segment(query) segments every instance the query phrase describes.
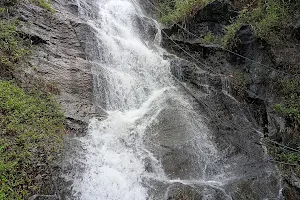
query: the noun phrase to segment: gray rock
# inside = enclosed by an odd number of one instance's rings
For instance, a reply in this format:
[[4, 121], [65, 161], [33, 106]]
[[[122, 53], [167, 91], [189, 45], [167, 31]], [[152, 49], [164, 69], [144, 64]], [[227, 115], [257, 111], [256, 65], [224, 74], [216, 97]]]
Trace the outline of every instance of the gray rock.
[[[17, 16], [24, 22], [21, 31], [33, 40], [34, 49], [30, 61], [32, 68], [26, 69], [25, 73], [19, 74], [20, 79], [26, 82], [29, 75], [42, 81], [41, 84], [45, 84], [48, 87], [55, 88], [56, 93], [55, 98], [62, 108], [67, 119], [67, 124], [70, 129], [81, 132], [85, 131], [90, 118], [94, 117], [105, 116], [105, 112], [100, 106], [95, 104], [93, 90], [93, 76], [91, 70], [93, 65], [91, 61], [95, 58], [100, 59], [100, 52], [96, 51], [95, 45], [93, 40], [96, 40], [93, 30], [85, 20], [79, 18], [80, 13], [77, 4], [73, 1], [58, 0], [52, 3], [57, 12], [51, 14], [47, 13], [39, 7], [25, 2], [18, 10]], [[90, 13], [96, 13], [94, 6]], [[80, 5], [87, 7], [93, 7], [90, 5]]]
[[[228, 56], [228, 53], [217, 47], [213, 47], [191, 42], [190, 38], [184, 39], [186, 36], [177, 36], [184, 33], [181, 32], [176, 35], [175, 40], [182, 48], [177, 47], [167, 38], [164, 39], [163, 45], [171, 52], [186, 60], [179, 59], [172, 62], [172, 72], [182, 84], [183, 88], [194, 97], [199, 104], [194, 108], [209, 118], [205, 124], [209, 124], [214, 136], [214, 140], [218, 145], [219, 150], [224, 153], [223, 157], [216, 159], [216, 163], [211, 165], [209, 170], [213, 176], [214, 171], [218, 171], [217, 167], [229, 165], [232, 166], [226, 172], [232, 171], [240, 178], [226, 185], [226, 192], [237, 199], [245, 198], [260, 199], [266, 198], [275, 199], [279, 198], [278, 194], [280, 189], [280, 177], [275, 165], [269, 162], [267, 152], [260, 142], [264, 132], [268, 132], [268, 128], [264, 126], [268, 124], [268, 110], [264, 99], [271, 96], [267, 93], [267, 88], [266, 81], [270, 72], [261, 66], [245, 60], [238, 60]], [[171, 165], [173, 168], [166, 168], [169, 174], [174, 174], [181, 179], [188, 178], [181, 175], [179, 167], [193, 166], [193, 156], [179, 148], [180, 144], [174, 147], [167, 145], [166, 152], [166, 156], [162, 155], [162, 164], [171, 162], [165, 166]], [[258, 51], [258, 45], [254, 39], [251, 29], [247, 27], [243, 27], [237, 35], [241, 39], [239, 49], [241, 54], [266, 63], [271, 60], [262, 50]], [[246, 95], [248, 99], [242, 99], [245, 103], [239, 101], [233, 97], [230, 88], [235, 87], [231, 83], [231, 75], [236, 69], [244, 71], [248, 74], [245, 80], [250, 92]], [[181, 155], [180, 151], [184, 155], [180, 161], [176, 160], [172, 155], [174, 154]], [[217, 199], [224, 199], [226, 195], [222, 194], [221, 198], [215, 193], [212, 198]], [[193, 172], [194, 177], [201, 176], [200, 169], [195, 169], [198, 173]], [[173, 159], [178, 164], [170, 164]], [[224, 88], [225, 80], [227, 80], [227, 86]], [[178, 130], [170, 130], [174, 134]], [[202, 187], [196, 186], [194, 187], [199, 189]], [[183, 52], [182, 47], [188, 54]], [[196, 57], [197, 61], [191, 58]], [[236, 96], [242, 95], [237, 93]], [[254, 111], [258, 111], [257, 115]], [[171, 124], [173, 120], [169, 120]], [[160, 141], [164, 141], [163, 137]]]

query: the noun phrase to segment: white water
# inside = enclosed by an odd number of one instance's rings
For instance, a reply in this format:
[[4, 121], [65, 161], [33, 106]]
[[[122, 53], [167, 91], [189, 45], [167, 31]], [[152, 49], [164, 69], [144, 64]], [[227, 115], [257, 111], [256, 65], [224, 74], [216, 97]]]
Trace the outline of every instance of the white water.
[[[138, 27], [135, 22], [137, 17], [142, 17], [143, 13], [135, 7], [131, 0], [98, 0], [99, 16], [97, 20], [89, 21], [89, 23], [96, 31], [102, 53], [100, 61], [101, 70], [95, 69], [95, 73], [101, 73], [97, 80], [97, 87], [101, 87], [100, 91], [104, 91], [104, 102], [109, 116], [103, 121], [91, 120], [89, 134], [80, 140], [85, 151], [85, 155], [80, 162], [85, 163], [85, 170], [74, 183], [73, 187], [80, 199], [85, 200], [145, 200], [152, 197], [149, 193], [149, 187], [151, 180], [169, 183], [180, 182], [185, 183], [192, 182], [207, 183], [218, 186], [222, 184], [217, 176], [216, 180], [209, 180], [210, 176], [205, 174], [210, 162], [217, 159], [218, 152], [209, 138], [207, 129], [198, 115], [192, 111], [189, 100], [180, 95], [178, 90], [175, 86], [170, 72], [168, 60], [163, 59], [163, 50], [157, 45], [143, 40], [139, 33]], [[201, 172], [190, 180], [179, 180], [181, 175], [175, 176], [177, 180], [171, 180], [170, 175], [166, 173], [156, 150], [146, 148], [145, 142], [149, 142], [152, 137], [156, 139], [157, 132], [150, 133], [149, 139], [149, 131], [154, 124], [160, 124], [159, 116], [169, 108], [170, 99], [175, 102], [175, 108], [181, 111], [179, 119], [181, 124], [185, 125], [185, 132], [179, 132], [178, 144], [182, 141], [182, 145], [190, 145], [189, 152], [199, 158], [194, 162], [200, 166]], [[147, 171], [145, 165], [145, 159], [151, 160], [152, 168], [151, 172]], [[198, 166], [192, 166], [196, 172]]]

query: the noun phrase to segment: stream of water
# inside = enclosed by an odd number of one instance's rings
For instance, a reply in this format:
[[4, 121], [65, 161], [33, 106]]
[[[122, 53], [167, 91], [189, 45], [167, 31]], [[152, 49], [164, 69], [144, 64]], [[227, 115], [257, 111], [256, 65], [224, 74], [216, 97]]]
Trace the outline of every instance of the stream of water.
[[[235, 176], [223, 171], [231, 167], [217, 163], [221, 155], [211, 138], [209, 129], [205, 124], [205, 119], [193, 109], [193, 99], [183, 92], [176, 84], [170, 72], [170, 61], [164, 58], [165, 51], [159, 45], [160, 38], [158, 25], [154, 20], [147, 18], [137, 4], [129, 0], [97, 0], [96, 5], [99, 9], [98, 17], [87, 22], [95, 31], [101, 56], [97, 61], [101, 69], [94, 69], [95, 81], [95, 87], [102, 92], [100, 100], [108, 115], [105, 120], [92, 119], [90, 123], [88, 135], [79, 139], [84, 150], [84, 154], [81, 161], [84, 165], [84, 169], [73, 183], [73, 189], [80, 200], [142, 200], [151, 199], [159, 200], [168, 199], [173, 186], [177, 184], [195, 187], [196, 185], [201, 189], [202, 199], [231, 199], [230, 195], [226, 193], [222, 186]], [[145, 26], [152, 26], [158, 30], [153, 40], [145, 39]]]

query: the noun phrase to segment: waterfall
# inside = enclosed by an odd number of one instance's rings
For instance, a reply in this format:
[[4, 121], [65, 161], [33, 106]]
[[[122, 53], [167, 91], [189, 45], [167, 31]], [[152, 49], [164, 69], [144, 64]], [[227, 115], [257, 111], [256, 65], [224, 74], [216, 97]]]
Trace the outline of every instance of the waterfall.
[[[148, 186], [155, 180], [165, 183], [172, 182], [172, 176], [176, 179], [195, 178], [199, 176], [204, 182], [207, 175], [205, 171], [210, 167], [210, 160], [216, 158], [217, 152], [213, 144], [209, 139], [208, 131], [198, 115], [193, 111], [188, 98], [179, 95], [169, 69], [170, 62], [163, 58], [164, 51], [158, 46], [157, 40], [151, 41], [144, 40], [138, 25], [139, 19], [146, 19], [142, 12], [130, 0], [98, 0], [99, 16], [96, 20], [90, 20], [89, 23], [96, 32], [102, 54], [98, 62], [101, 70], [95, 68], [96, 78], [96, 85], [103, 94], [102, 101], [109, 115], [104, 121], [92, 120], [89, 127], [89, 134], [85, 137], [80, 139], [86, 151], [82, 162], [85, 163], [85, 169], [81, 177], [74, 184], [74, 190], [80, 195], [80, 199], [135, 200], [147, 199], [150, 195]], [[179, 144], [185, 145], [187, 149], [181, 152], [194, 157], [191, 172], [199, 171], [193, 175], [167, 175], [163, 165], [170, 165], [166, 163], [162, 164], [161, 152], [156, 151], [154, 146], [167, 141], [156, 141], [160, 135], [155, 130], [158, 123], [160, 127], [165, 126], [171, 130], [178, 128], [176, 136], [173, 140]], [[174, 124], [169, 124], [164, 120], [170, 120], [174, 118]], [[168, 112], [170, 116], [161, 116]], [[152, 19], [152, 26], [157, 25]]]
[[236, 178], [230, 169], [230, 165], [221, 163], [222, 154], [218, 149], [205, 122], [205, 117], [194, 108], [196, 101], [176, 84], [170, 72], [170, 61], [165, 58], [166, 53], [159, 45], [161, 36], [157, 22], [145, 16], [137, 4], [130, 0], [95, 0], [98, 11], [97, 17], [92, 17], [87, 21], [95, 33], [97, 50], [100, 56], [96, 57], [93, 61], [94, 86], [98, 92], [96, 98], [101, 106], [107, 111], [108, 115], [105, 120], [92, 119], [89, 125], [88, 135], [78, 139], [83, 149], [76, 164], [82, 165], [83, 171], [78, 171], [72, 187], [77, 198], [84, 200], [144, 200], [149, 199], [158, 200], [169, 199], [173, 194], [174, 187], [182, 187], [189, 191], [200, 191], [202, 199], [232, 199], [223, 186]]

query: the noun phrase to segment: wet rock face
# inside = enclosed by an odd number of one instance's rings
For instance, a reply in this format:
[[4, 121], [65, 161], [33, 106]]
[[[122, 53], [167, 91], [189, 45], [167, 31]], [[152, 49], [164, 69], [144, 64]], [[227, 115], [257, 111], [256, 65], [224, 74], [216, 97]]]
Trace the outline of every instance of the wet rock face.
[[[211, 130], [213, 130], [214, 139], [217, 144], [220, 151], [224, 153], [223, 157], [217, 162], [227, 165], [231, 165], [230, 169], [226, 169], [224, 173], [231, 173], [240, 178], [226, 184], [225, 189], [235, 199], [251, 198], [256, 199], [271, 198], [278, 199], [280, 188], [280, 177], [274, 163], [268, 162], [268, 156], [264, 148], [261, 144], [261, 139], [264, 133], [268, 133], [269, 115], [269, 109], [265, 103], [265, 99], [272, 96], [268, 90], [269, 85], [266, 80], [274, 77], [271, 71], [258, 64], [227, 52], [217, 46], [204, 45], [193, 40], [196, 37], [187, 33], [178, 26], [175, 25], [163, 31], [168, 34], [163, 37], [163, 46], [171, 52], [183, 58], [172, 62], [171, 70], [174, 76], [183, 83], [184, 88], [198, 101], [201, 106], [198, 109], [208, 117]], [[216, 6], [210, 9], [210, 4], [202, 10], [198, 12], [192, 20], [186, 22], [189, 31], [200, 37], [208, 30], [218, 34], [222, 33], [222, 27], [228, 23], [229, 16], [235, 16], [235, 13], [230, 11], [231, 7], [224, 1], [216, 1], [211, 4]], [[266, 50], [259, 42], [254, 40], [254, 35], [250, 26], [244, 26], [236, 33], [237, 43], [232, 51], [267, 65], [272, 65], [271, 59]], [[230, 88], [235, 86], [231, 84], [233, 73], [236, 70], [241, 70], [246, 74], [245, 79], [246, 85], [249, 89], [246, 92], [247, 99], [243, 99], [244, 103], [239, 102], [233, 97]], [[209, 23], [213, 23], [218, 24], [217, 30], [211, 29]], [[169, 38], [170, 36], [179, 45], [175, 45]], [[225, 87], [225, 80], [229, 81], [229, 87]], [[223, 15], [219, 17], [213, 13]], [[206, 27], [206, 31], [203, 29], [198, 27]], [[210, 12], [207, 17], [205, 12]], [[223, 6], [218, 6], [221, 2]]]
[[[186, 80], [184, 85], [187, 90], [198, 102], [201, 106], [196, 109], [208, 118], [207, 123], [212, 131], [214, 138], [219, 150], [222, 154], [215, 163], [218, 166], [230, 166], [230, 168], [224, 169], [224, 174], [232, 174], [232, 177], [239, 177], [226, 183], [224, 187], [226, 192], [236, 199], [241, 199], [245, 197], [255, 199], [272, 198], [277, 199], [280, 188], [280, 178], [275, 166], [268, 161], [268, 157], [260, 141], [264, 134], [256, 131], [258, 126], [252, 112], [248, 109], [246, 104], [241, 104], [223, 89], [221, 81], [215, 81], [223, 78], [204, 71], [200, 68], [193, 67], [188, 76], [184, 76]], [[182, 164], [177, 160], [170, 158], [175, 161], [173, 167], [180, 165], [184, 167], [186, 162], [190, 167], [189, 158], [193, 158], [187, 152], [183, 152], [187, 160], [181, 159]], [[181, 169], [168, 168], [180, 176]], [[170, 152], [166, 157], [162, 158], [168, 160], [168, 156], [173, 156]], [[205, 83], [209, 84], [207, 88], [201, 87]], [[217, 199], [218, 195], [214, 194], [214, 198]], [[211, 168], [212, 175], [215, 168]], [[221, 196], [220, 200], [226, 198]], [[194, 187], [199, 189], [199, 185]]]
[[79, 18], [79, 5], [91, 10], [89, 16], [94, 17], [97, 12], [96, 6], [92, 6], [92, 0], [90, 5], [80, 5], [75, 1], [59, 0], [52, 3], [56, 12], [52, 14], [46, 12], [41, 8], [29, 3], [24, 3], [18, 10], [17, 16], [23, 23], [21, 30], [25, 35], [33, 41], [34, 50], [30, 59], [30, 65], [35, 67], [26, 70], [26, 73], [18, 75], [26, 83], [26, 77], [30, 76], [42, 80], [43, 84], [48, 85], [56, 91], [55, 95], [57, 102], [61, 105], [67, 119], [67, 124], [72, 131], [81, 133], [85, 131], [89, 119], [94, 116], [105, 115], [101, 108], [94, 104], [93, 89], [93, 77], [91, 71], [92, 65], [90, 61], [91, 56], [99, 57], [99, 53], [93, 45], [93, 31], [86, 21]]
[[134, 21], [136, 25], [136, 30], [140, 31], [139, 32], [139, 35], [141, 35], [145, 41], [154, 41], [155, 39], [156, 34], [158, 33], [158, 29], [156, 28], [154, 20], [150, 18], [144, 17], [142, 18], [138, 16], [135, 17]]

